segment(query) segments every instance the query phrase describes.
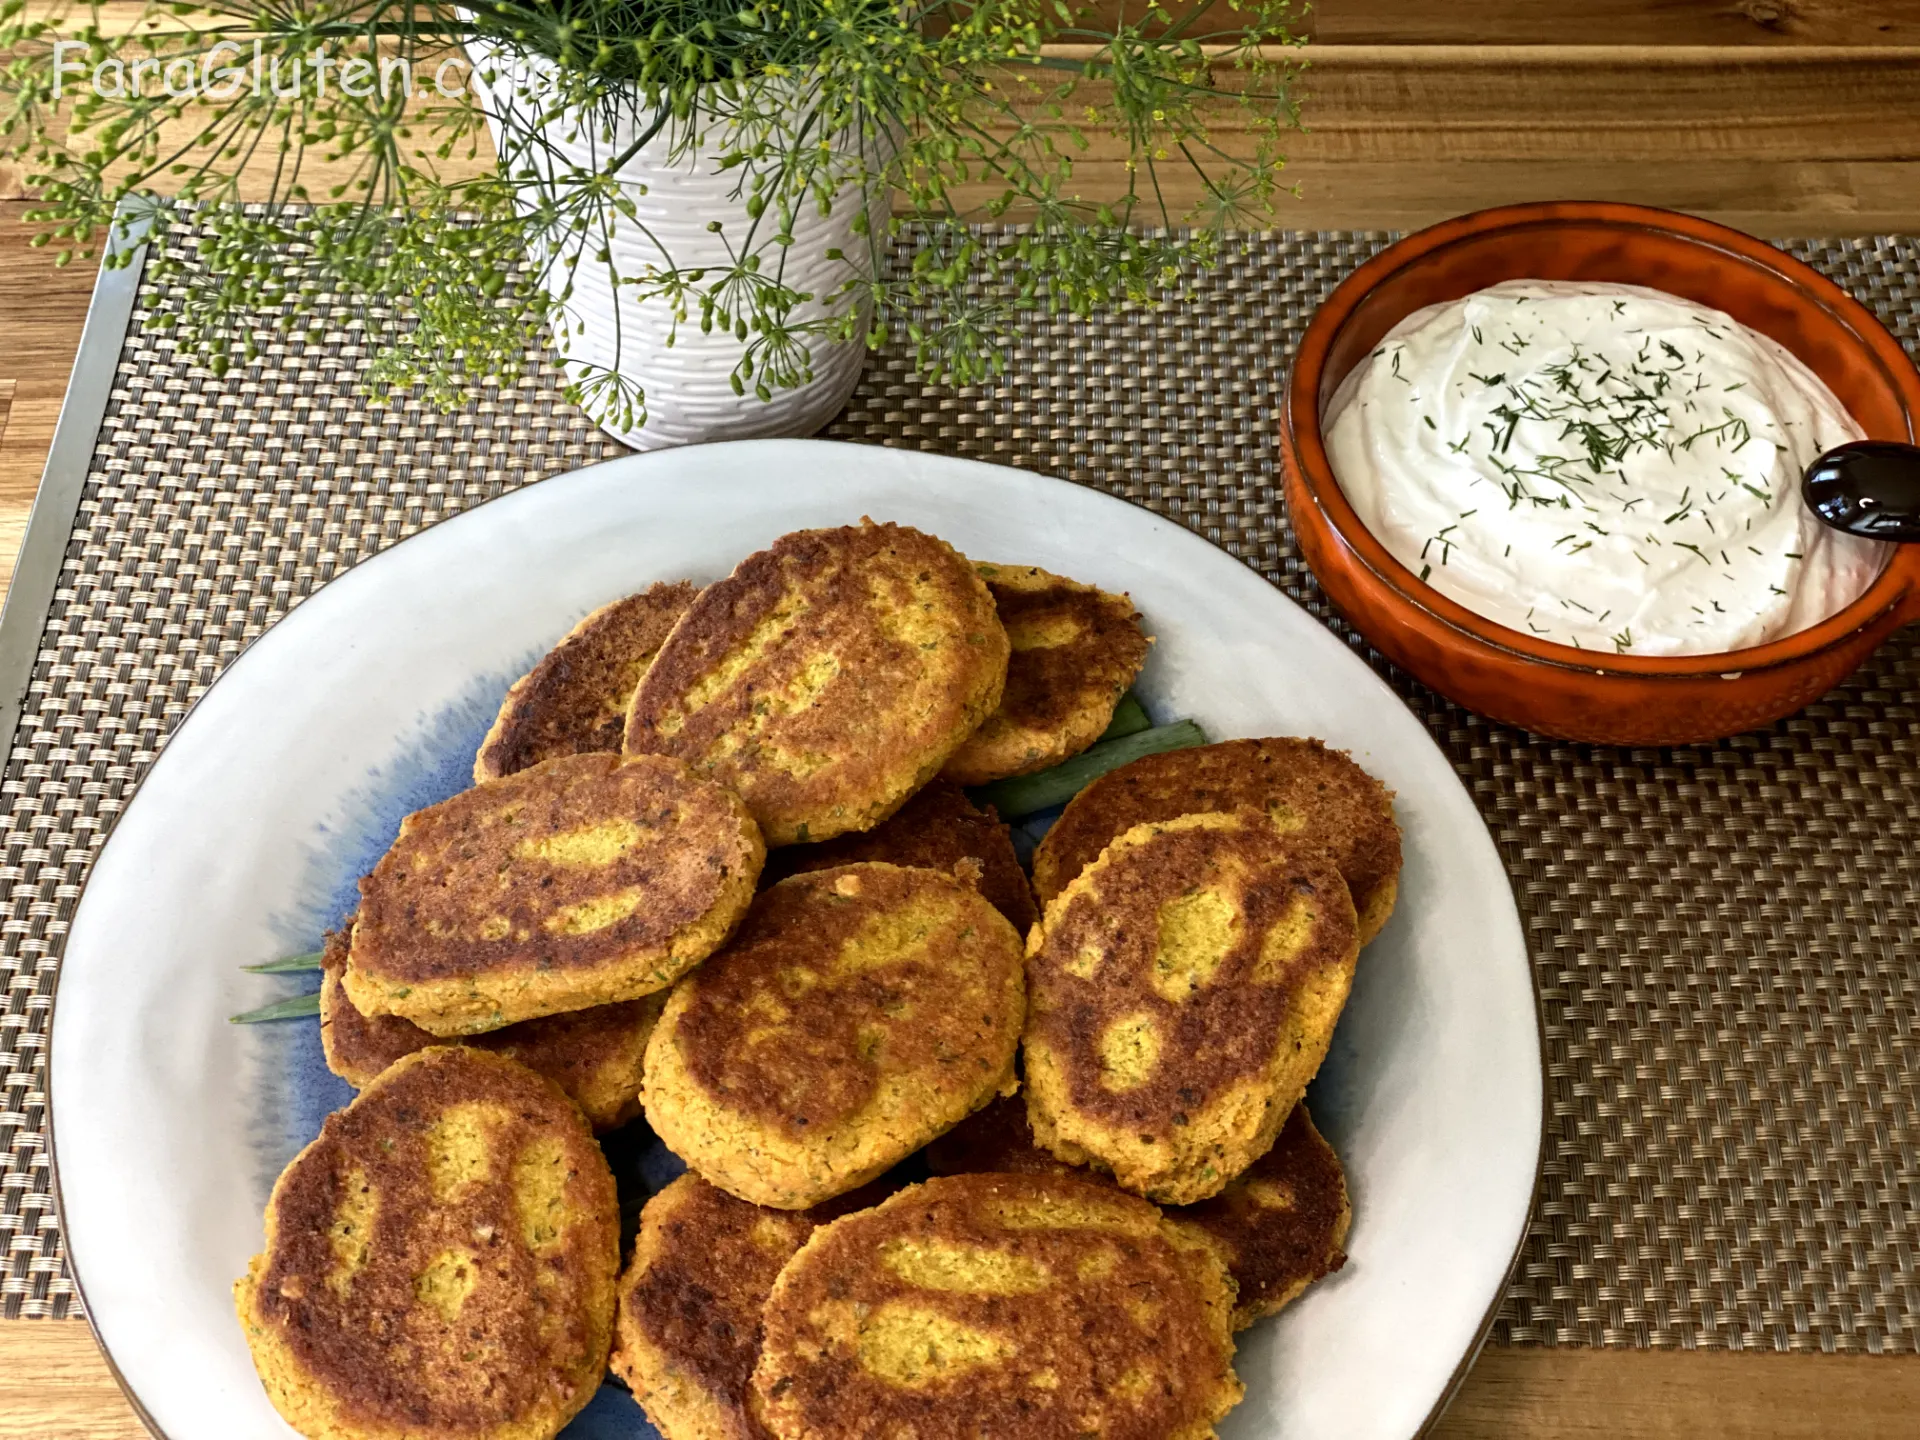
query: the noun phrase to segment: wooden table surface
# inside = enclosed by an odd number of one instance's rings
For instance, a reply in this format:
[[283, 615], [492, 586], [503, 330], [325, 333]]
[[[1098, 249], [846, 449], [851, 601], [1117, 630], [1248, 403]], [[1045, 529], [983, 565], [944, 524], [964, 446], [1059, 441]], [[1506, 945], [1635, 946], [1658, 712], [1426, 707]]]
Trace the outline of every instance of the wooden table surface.
[[[1287, 228], [1412, 226], [1483, 205], [1538, 198], [1612, 198], [1675, 206], [1771, 236], [1920, 230], [1920, 0], [1585, 0], [1577, 6], [1527, 0], [1324, 0], [1311, 24], [1308, 132], [1291, 147], [1289, 174], [1302, 188], [1281, 219]], [[1437, 1433], [1445, 1437], [1910, 1437], [1920, 1432], [1920, 1358], [1488, 1348]], [[0, 155], [0, 586], [10, 578], [71, 366], [93, 279], [88, 266], [55, 270], [48, 253], [26, 247], [24, 174]], [[129, 1440], [143, 1434], [81, 1322], [0, 1321], [0, 1440]]]

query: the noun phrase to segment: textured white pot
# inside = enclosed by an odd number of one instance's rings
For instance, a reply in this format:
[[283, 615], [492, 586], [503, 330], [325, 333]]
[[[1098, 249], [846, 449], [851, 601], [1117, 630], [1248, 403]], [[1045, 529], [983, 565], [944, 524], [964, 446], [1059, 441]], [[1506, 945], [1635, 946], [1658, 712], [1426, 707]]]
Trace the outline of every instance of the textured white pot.
[[[735, 393], [732, 377], [749, 343], [718, 327], [703, 334], [696, 305], [677, 324], [672, 304], [659, 297], [640, 299], [631, 285], [618, 285], [597, 252], [604, 242], [620, 278], [640, 277], [665, 266], [713, 271], [731, 264], [728, 240], [740, 247], [752, 229], [740, 170], [720, 171], [723, 129], [714, 124], [691, 149], [675, 157], [669, 129], [664, 129], [615, 172], [636, 213], [631, 219], [609, 211], [605, 238], [556, 237], [555, 254], [581, 254], [576, 266], [549, 265], [545, 283], [556, 296], [572, 281], [563, 324], [556, 324], [554, 341], [569, 378], [579, 383], [598, 371], [613, 370], [644, 388], [646, 423], [625, 429], [614, 416], [594, 416], [608, 433], [640, 451], [715, 440], [811, 436], [839, 412], [857, 383], [866, 351], [862, 342], [838, 343], [816, 334], [802, 337], [811, 358], [811, 378], [762, 401], [748, 383], [745, 395]], [[764, 216], [748, 249], [761, 257], [762, 270], [815, 297], [794, 310], [795, 322], [820, 318], [858, 304], [864, 321], [869, 307], [849, 296], [827, 303], [854, 272], [828, 251], [864, 257], [870, 241], [853, 230], [864, 197], [852, 184], [844, 185], [827, 217], [810, 203], [795, 217], [790, 247], [775, 245], [773, 215]], [[474, 48], [475, 80], [499, 152], [527, 155], [523, 130], [537, 110], [522, 94], [540, 79], [527, 60]], [[535, 165], [600, 169], [632, 147], [645, 117], [626, 114], [612, 124], [545, 125]]]

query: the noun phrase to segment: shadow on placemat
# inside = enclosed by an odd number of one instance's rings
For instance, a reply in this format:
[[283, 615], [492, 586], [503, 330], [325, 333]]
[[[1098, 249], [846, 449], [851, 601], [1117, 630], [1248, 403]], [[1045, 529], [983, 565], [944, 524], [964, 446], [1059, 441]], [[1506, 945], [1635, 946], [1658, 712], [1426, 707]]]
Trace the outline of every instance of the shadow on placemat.
[[[1624, 752], [1538, 740], [1454, 708], [1385, 665], [1334, 619], [1296, 554], [1273, 481], [1277, 396], [1297, 333], [1328, 288], [1388, 238], [1379, 234], [1282, 234], [1256, 241], [1175, 310], [1039, 323], [1010, 350], [1004, 379], [967, 390], [928, 389], [896, 352], [878, 354], [831, 437], [967, 455], [1061, 475], [1145, 504], [1223, 545], [1326, 621], [1373, 663], [1426, 722], [1485, 814], [1516, 885], [1549, 1038], [1548, 1157], [1526, 1253], [1495, 1330], [1504, 1342], [1891, 1351], [1920, 1350], [1920, 652], [1920, 630], [1897, 636], [1855, 680], [1797, 718], [1712, 748]], [[318, 347], [282, 350], [225, 381], [181, 362], [147, 319], [177, 297], [147, 289], [136, 312], [4, 785], [6, 1000], [0, 1030], [7, 1089], [0, 1124], [4, 1315], [63, 1315], [74, 1303], [47, 1194], [42, 1076], [48, 996], [74, 895], [97, 838], [189, 703], [244, 643], [333, 574], [425, 524], [514, 487], [619, 452], [560, 399], [550, 370], [449, 417], [409, 404], [369, 410], [353, 387], [367, 356], [345, 324]], [[1878, 309], [1912, 347], [1920, 315], [1920, 248], [1907, 238], [1793, 246]]]

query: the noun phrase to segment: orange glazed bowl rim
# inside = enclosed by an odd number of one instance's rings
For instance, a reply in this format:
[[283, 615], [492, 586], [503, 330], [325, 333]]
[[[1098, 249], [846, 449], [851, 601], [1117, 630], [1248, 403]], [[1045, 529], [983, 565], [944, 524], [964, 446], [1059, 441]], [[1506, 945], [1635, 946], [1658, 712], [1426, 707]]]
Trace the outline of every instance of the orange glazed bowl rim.
[[[1906, 434], [1869, 434], [1869, 438], [1915, 441], [1920, 418], [1920, 371], [1879, 317], [1834, 282], [1776, 247], [1724, 225], [1681, 213], [1623, 202], [1531, 202], [1481, 210], [1438, 223], [1395, 242], [1352, 271], [1315, 312], [1301, 340], [1283, 397], [1282, 424], [1295, 476], [1313, 504], [1314, 514], [1291, 516], [1295, 527], [1323, 524], [1368, 573], [1359, 581], [1402, 612], [1416, 612], [1451, 631], [1462, 643], [1521, 662], [1604, 676], [1705, 677], [1757, 671], [1798, 662], [1839, 645], [1903, 606], [1920, 601], [1920, 544], [1899, 546], [1864, 594], [1821, 623], [1755, 647], [1670, 657], [1611, 654], [1542, 640], [1484, 617], [1440, 593], [1395, 559], [1359, 518], [1344, 494], [1326, 452], [1321, 417], [1329, 357], [1355, 313], [1385, 280], [1467, 243], [1481, 244], [1503, 232], [1562, 230], [1653, 232], [1688, 243], [1731, 267], [1758, 268], [1791, 285], [1799, 303], [1824, 311], [1883, 376], [1905, 410]], [[1485, 282], [1542, 278], [1517, 272]]]

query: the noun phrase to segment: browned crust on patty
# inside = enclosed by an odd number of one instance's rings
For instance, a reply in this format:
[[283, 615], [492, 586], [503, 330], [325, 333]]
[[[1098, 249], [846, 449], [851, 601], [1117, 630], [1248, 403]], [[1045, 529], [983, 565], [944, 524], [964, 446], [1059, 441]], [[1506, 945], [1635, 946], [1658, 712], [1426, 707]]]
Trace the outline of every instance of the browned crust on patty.
[[1216, 1256], [1166, 1223], [1152, 1206], [1113, 1191], [1059, 1176], [994, 1174], [941, 1178], [907, 1190], [881, 1205], [820, 1228], [782, 1273], [764, 1311], [765, 1339], [754, 1382], [756, 1412], [779, 1440], [860, 1440], [1098, 1436], [1105, 1440], [1200, 1440], [1240, 1397], [1229, 1330], [1231, 1286]]
[[475, 756], [475, 784], [513, 774], [558, 755], [595, 752], [620, 752], [627, 711], [636, 687], [671, 629], [697, 593], [697, 587], [682, 581], [656, 583], [644, 592], [611, 603], [588, 614], [530, 672], [510, 687], [495, 721]]
[[[1235, 1330], [1277, 1312], [1315, 1281], [1342, 1268], [1351, 1216], [1343, 1168], [1301, 1103], [1291, 1112], [1272, 1148], [1215, 1197], [1192, 1205], [1165, 1208], [1168, 1220], [1195, 1228], [1214, 1242], [1236, 1285]], [[931, 1144], [925, 1152], [928, 1168], [935, 1176], [993, 1172], [1072, 1175], [1090, 1183], [1111, 1184], [1111, 1177], [1064, 1162], [1035, 1143], [1022, 1096], [995, 1101]]]
[[1169, 1218], [1204, 1231], [1221, 1249], [1238, 1288], [1233, 1320], [1238, 1330], [1282, 1309], [1314, 1282], [1343, 1268], [1347, 1258], [1343, 1248], [1350, 1228], [1351, 1211], [1343, 1168], [1337, 1155], [1315, 1127], [1304, 1103], [1294, 1107], [1272, 1148], [1215, 1198], [1167, 1211]]
[[872, 1179], [1009, 1085], [1025, 1006], [1020, 937], [977, 892], [946, 874], [881, 864], [861, 864], [791, 877], [758, 896], [734, 940], [675, 989], [648, 1048], [645, 1103], [649, 1121], [667, 1146], [716, 1185], [754, 1203], [801, 1209]]
[[236, 1287], [237, 1306], [270, 1396], [291, 1422], [308, 1435], [552, 1436], [586, 1403], [600, 1382], [611, 1334], [619, 1239], [614, 1179], [580, 1112], [557, 1086], [515, 1062], [467, 1047], [439, 1047], [402, 1058], [344, 1110], [334, 1113], [278, 1180], [268, 1208], [266, 1248]]
[[991, 809], [977, 808], [956, 783], [939, 776], [924, 787], [895, 814], [868, 832], [847, 835], [816, 845], [786, 847], [771, 856], [763, 881], [854, 863], [874, 861], [951, 873], [964, 861], [977, 860], [982, 867], [977, 889], [1024, 936], [1039, 917], [1030, 886], [1014, 849], [1008, 828]]
[[1017, 1094], [995, 1100], [928, 1145], [924, 1155], [930, 1173], [937, 1176], [1000, 1172], [1004, 1173], [1073, 1175], [1090, 1183], [1110, 1184], [1110, 1178], [1081, 1166], [1070, 1165], [1034, 1142], [1024, 1095]]
[[723, 941], [750, 899], [765, 854], [758, 832], [738, 798], [670, 758], [586, 754], [558, 757], [406, 817], [396, 842], [362, 883], [345, 986], [363, 1015], [398, 1014], [440, 1035], [472, 1033], [543, 1015], [632, 999], [664, 988]]
[[1028, 945], [1029, 1017], [1024, 1039], [1030, 1121], [1040, 1143], [1072, 1163], [1096, 1158], [1124, 1187], [1169, 1204], [1188, 1204], [1214, 1194], [1267, 1148], [1319, 1065], [1348, 992], [1357, 950], [1356, 918], [1345, 886], [1328, 853], [1280, 832], [1264, 811], [1195, 814], [1130, 829], [1051, 903]]
[[[616, 1129], [639, 1115], [645, 1047], [665, 1001], [664, 991], [640, 999], [525, 1021], [461, 1041], [511, 1058], [558, 1084], [582, 1110], [597, 1133]], [[386, 1068], [407, 1054], [446, 1042], [398, 1016], [363, 1016], [353, 1005], [341, 982], [347, 960], [347, 930], [328, 934], [324, 950], [320, 1014], [323, 1051], [329, 1069], [357, 1089], [364, 1089]]]
[[627, 752], [674, 754], [741, 793], [772, 846], [821, 839], [881, 822], [934, 773], [1001, 700], [1009, 646], [986, 585], [947, 543], [904, 526], [867, 522], [857, 526], [794, 532], [744, 561], [728, 578], [708, 587], [687, 610], [636, 690], [624, 735]]
[[667, 1440], [763, 1440], [767, 1433], [751, 1415], [748, 1403], [751, 1376], [760, 1351], [762, 1309], [781, 1270], [819, 1224], [879, 1202], [894, 1189], [884, 1180], [803, 1212], [775, 1210], [742, 1202], [689, 1171], [649, 1199], [642, 1212], [633, 1258], [622, 1277], [612, 1365]]
[[1146, 661], [1150, 644], [1130, 599], [1033, 567], [979, 564], [1012, 645], [1005, 691], [997, 708], [947, 762], [943, 774], [963, 785], [975, 785], [1044, 769], [1082, 751], [1098, 739], [1112, 719], [1113, 709]]
[[1374, 938], [1391, 913], [1401, 861], [1400, 831], [1393, 817], [1391, 793], [1346, 754], [1312, 738], [1276, 737], [1230, 741], [1142, 758], [1101, 777], [1075, 797], [1038, 847], [1033, 858], [1033, 888], [1043, 908], [1096, 858], [1113, 839], [1139, 823], [1169, 820], [1188, 813], [1226, 811], [1244, 807], [1283, 811], [1298, 825], [1301, 838], [1326, 847], [1335, 857], [1362, 921], [1361, 944]]

